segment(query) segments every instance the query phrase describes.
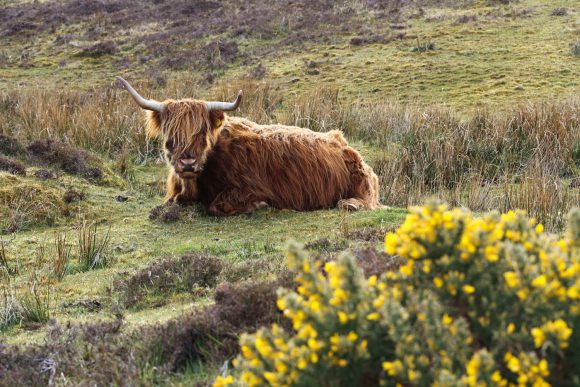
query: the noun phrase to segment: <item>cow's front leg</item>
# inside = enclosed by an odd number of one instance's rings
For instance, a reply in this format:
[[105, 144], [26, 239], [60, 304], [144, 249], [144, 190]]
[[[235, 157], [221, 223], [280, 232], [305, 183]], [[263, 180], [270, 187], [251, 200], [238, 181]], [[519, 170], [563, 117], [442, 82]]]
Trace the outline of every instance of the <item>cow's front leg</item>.
[[243, 213], [249, 213], [255, 210], [268, 207], [268, 204], [263, 200], [251, 194], [243, 193], [237, 190], [231, 190], [229, 191], [225, 191], [219, 194], [208, 207], [208, 214], [216, 216], [231, 216]]
[[176, 202], [176, 198], [180, 195], [183, 189], [182, 185], [181, 180], [177, 174], [171, 169], [168, 176], [167, 181], [167, 185], [165, 199], [165, 203], [172, 203]]
[[182, 190], [175, 198], [175, 202], [183, 205], [190, 204], [198, 201], [198, 196], [197, 183], [195, 179], [181, 179]]
[[197, 183], [195, 179], [182, 179], [172, 170], [168, 176], [167, 187], [167, 191], [165, 199], [166, 203], [190, 204], [194, 202], [198, 201], [198, 196]]

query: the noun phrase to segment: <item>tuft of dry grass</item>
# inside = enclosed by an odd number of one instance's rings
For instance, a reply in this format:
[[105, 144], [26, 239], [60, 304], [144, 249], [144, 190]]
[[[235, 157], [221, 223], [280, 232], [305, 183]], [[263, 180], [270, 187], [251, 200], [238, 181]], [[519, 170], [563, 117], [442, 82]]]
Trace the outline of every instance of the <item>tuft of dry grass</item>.
[[[8, 256], [6, 249], [6, 244], [7, 244], [4, 240], [0, 240], [0, 269], [10, 276], [15, 275], [19, 273], [19, 268], [18, 261], [13, 265], [9, 263]], [[0, 277], [1, 279], [1, 274]]]
[[[339, 91], [335, 88], [317, 88], [313, 93], [298, 96], [295, 100], [285, 105], [285, 109], [281, 113], [281, 118], [284, 123], [291, 125], [302, 127], [307, 127], [316, 131], [327, 131], [332, 129], [343, 128], [346, 126], [344, 122], [348, 115], [349, 111], [341, 103], [339, 99]], [[347, 128], [346, 133], [350, 133]]]
[[70, 139], [73, 145], [103, 153], [111, 154], [121, 149], [127, 142], [132, 149], [147, 152], [148, 142], [144, 130], [138, 130], [143, 127], [142, 113], [126, 99], [126, 95], [115, 87], [107, 87], [97, 90], [85, 91], [32, 89], [16, 90], [0, 95], [0, 109], [3, 119], [0, 123], [0, 134], [13, 135], [21, 139], [33, 140], [56, 139]]
[[22, 319], [22, 310], [19, 303], [14, 294], [3, 286], [2, 291], [2, 296], [0, 306], [0, 332], [10, 327], [19, 323]]
[[15, 293], [14, 282], [13, 276], [19, 274], [20, 269], [18, 264], [13, 265], [9, 264], [7, 253], [5, 248], [6, 244], [5, 240], [0, 240], [0, 325], [0, 332], [18, 323], [22, 320], [22, 309]]
[[505, 183], [502, 187], [502, 195], [497, 207], [502, 212], [515, 208], [522, 208], [526, 209], [529, 215], [538, 219], [551, 229], [562, 230], [566, 223], [567, 215], [574, 206], [580, 205], [578, 188], [571, 188], [567, 182], [557, 177], [557, 174], [550, 170], [540, 163], [536, 163], [523, 173], [518, 184], [510, 183]]
[[229, 101], [234, 99], [240, 89], [243, 91], [243, 102], [235, 115], [242, 116], [259, 123], [265, 124], [274, 122], [276, 117], [275, 112], [282, 106], [283, 92], [272, 83], [267, 81], [256, 81], [245, 79], [236, 81], [226, 84], [220, 84], [215, 87], [212, 97], [217, 100]]
[[135, 182], [135, 173], [134, 166], [131, 154], [128, 145], [124, 143], [121, 149], [117, 156], [115, 164], [115, 170], [124, 178], [130, 182]]
[[[580, 161], [580, 123], [577, 113], [580, 106], [577, 99], [548, 104], [525, 104], [503, 113], [494, 113], [483, 110], [466, 119], [459, 119], [447, 110], [433, 109], [403, 109], [398, 113], [400, 120], [391, 117], [390, 121], [400, 123], [379, 131], [376, 137], [384, 150], [371, 163], [380, 180], [383, 200], [386, 204], [401, 206], [416, 205], [431, 196], [437, 196], [455, 205], [464, 206], [477, 210], [522, 208], [536, 216], [551, 229], [559, 229], [563, 224], [563, 218], [570, 208], [580, 205], [580, 192], [567, 183], [567, 179], [577, 174]], [[368, 133], [363, 132], [368, 140]]]
[[7, 233], [12, 233], [27, 227], [31, 222], [50, 225], [54, 223], [57, 219], [64, 216], [68, 213], [68, 209], [62, 198], [62, 194], [58, 189], [49, 187], [26, 180], [22, 178], [5, 173], [0, 172], [0, 232]]

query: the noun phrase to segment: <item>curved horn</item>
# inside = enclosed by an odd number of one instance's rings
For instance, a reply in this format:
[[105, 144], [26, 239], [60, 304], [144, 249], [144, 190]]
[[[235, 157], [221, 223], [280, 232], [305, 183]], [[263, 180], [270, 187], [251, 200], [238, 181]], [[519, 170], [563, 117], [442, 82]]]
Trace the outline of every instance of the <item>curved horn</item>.
[[164, 105], [158, 101], [145, 99], [129, 84], [126, 80], [119, 76], [115, 77], [121, 84], [131, 95], [137, 104], [142, 108], [146, 110], [157, 111], [155, 112], [161, 113], [164, 107]]
[[227, 111], [231, 111], [236, 110], [239, 106], [242, 100], [242, 90], [239, 90], [238, 94], [236, 98], [233, 102], [207, 102], [207, 108], [209, 111], [216, 110]]

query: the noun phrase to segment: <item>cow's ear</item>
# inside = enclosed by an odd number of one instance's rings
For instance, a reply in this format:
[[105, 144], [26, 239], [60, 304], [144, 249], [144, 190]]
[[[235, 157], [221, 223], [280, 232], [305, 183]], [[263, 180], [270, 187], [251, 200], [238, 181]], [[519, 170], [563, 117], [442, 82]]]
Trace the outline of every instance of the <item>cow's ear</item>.
[[161, 132], [161, 120], [160, 113], [156, 111], [147, 111], [147, 121], [146, 125], [147, 135], [152, 138], [155, 138], [159, 136]]
[[220, 110], [211, 110], [209, 114], [212, 127], [212, 129], [217, 129], [222, 126], [224, 122], [225, 116], [224, 112]]

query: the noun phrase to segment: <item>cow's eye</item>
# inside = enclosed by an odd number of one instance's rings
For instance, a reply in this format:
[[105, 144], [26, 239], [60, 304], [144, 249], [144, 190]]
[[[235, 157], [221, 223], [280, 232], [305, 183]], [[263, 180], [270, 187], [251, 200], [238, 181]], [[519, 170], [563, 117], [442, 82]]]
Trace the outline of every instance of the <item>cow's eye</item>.
[[165, 147], [169, 150], [173, 149], [173, 145], [174, 145], [172, 140], [167, 140], [165, 143]]

